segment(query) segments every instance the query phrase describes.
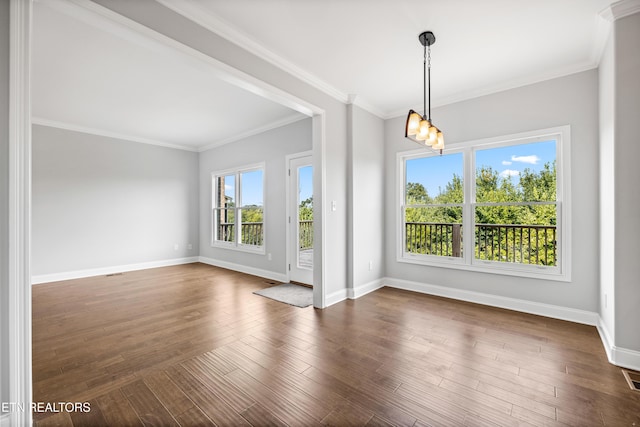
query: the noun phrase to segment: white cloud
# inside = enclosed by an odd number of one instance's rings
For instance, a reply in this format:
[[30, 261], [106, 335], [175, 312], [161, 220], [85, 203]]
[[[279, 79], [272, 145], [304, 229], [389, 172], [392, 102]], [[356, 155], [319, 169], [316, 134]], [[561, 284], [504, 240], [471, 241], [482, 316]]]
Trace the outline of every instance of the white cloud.
[[502, 166], [503, 165], [507, 166], [512, 164], [512, 162], [511, 161], [503, 160], [502, 162]]
[[512, 155], [511, 160], [515, 162], [519, 162], [524, 163], [536, 165], [541, 159], [536, 155], [522, 156], [518, 156]]
[[504, 178], [508, 178], [510, 177], [517, 176], [521, 173], [517, 170], [513, 170], [507, 169], [500, 173], [500, 176]]

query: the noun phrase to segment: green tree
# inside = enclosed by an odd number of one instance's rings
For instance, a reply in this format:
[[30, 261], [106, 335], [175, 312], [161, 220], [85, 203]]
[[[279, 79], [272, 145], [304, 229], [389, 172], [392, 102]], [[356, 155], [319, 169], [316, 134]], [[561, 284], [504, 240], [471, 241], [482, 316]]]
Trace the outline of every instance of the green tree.
[[299, 218], [301, 221], [308, 220], [313, 220], [313, 196], [301, 201], [299, 205]]
[[424, 186], [420, 183], [415, 183], [411, 182], [407, 183], [406, 190], [406, 203], [409, 205], [425, 205], [431, 203], [431, 197], [429, 197], [428, 193]]

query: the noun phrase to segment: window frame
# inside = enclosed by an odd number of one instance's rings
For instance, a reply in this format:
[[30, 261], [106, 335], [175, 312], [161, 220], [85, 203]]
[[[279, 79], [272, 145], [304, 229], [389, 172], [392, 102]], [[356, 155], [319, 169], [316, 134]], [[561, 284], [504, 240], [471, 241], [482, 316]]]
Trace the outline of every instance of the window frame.
[[[214, 247], [252, 253], [265, 254], [267, 237], [266, 228], [266, 202], [265, 198], [266, 182], [266, 171], [265, 162], [235, 168], [211, 172], [211, 226], [210, 245]], [[242, 201], [242, 174], [255, 171], [262, 171], [262, 245], [254, 245], [242, 243], [241, 239], [242, 211], [245, 207]], [[219, 177], [234, 175], [235, 185], [234, 197], [235, 199], [235, 207], [226, 209], [233, 209], [234, 213], [234, 237], [233, 241], [217, 240], [218, 220], [217, 211], [225, 208], [219, 207], [217, 198]]]
[[[436, 156], [440, 154], [423, 149], [417, 149], [396, 153], [397, 175], [397, 200], [396, 204], [397, 244], [397, 262], [415, 264], [471, 271], [568, 282], [571, 278], [571, 212], [570, 187], [571, 167], [570, 163], [571, 143], [570, 125], [556, 127], [463, 142], [449, 145], [450, 149], [446, 149], [447, 153], [463, 152], [463, 186], [464, 192], [463, 205], [462, 233], [464, 240], [462, 254], [459, 258], [435, 255], [415, 254], [406, 251], [405, 220], [406, 198], [405, 194], [406, 174], [406, 161], [415, 158]], [[480, 150], [552, 140], [556, 140], [556, 242], [557, 266], [546, 266], [475, 259], [475, 209], [478, 204], [475, 199], [476, 195], [476, 154]], [[524, 202], [527, 206], [537, 202]], [[509, 205], [519, 204], [514, 202]]]

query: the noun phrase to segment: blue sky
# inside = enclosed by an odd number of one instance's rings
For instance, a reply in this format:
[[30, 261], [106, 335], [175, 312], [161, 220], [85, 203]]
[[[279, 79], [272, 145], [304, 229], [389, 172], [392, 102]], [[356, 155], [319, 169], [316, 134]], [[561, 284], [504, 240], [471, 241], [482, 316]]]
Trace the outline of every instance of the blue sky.
[[[241, 177], [242, 181], [242, 205], [253, 205], [262, 206], [264, 202], [263, 197], [263, 170], [254, 170], [256, 171], [243, 172]], [[313, 194], [312, 179], [312, 167], [308, 166], [299, 169], [300, 185], [300, 201], [307, 199]], [[227, 176], [225, 180], [225, 195], [235, 199], [235, 189], [233, 176]]]
[[[556, 160], [556, 144], [555, 140], [481, 150], [476, 151], [476, 168], [483, 166], [488, 166], [497, 171], [504, 177], [511, 179], [516, 185], [519, 181], [519, 175], [527, 168], [537, 172], [543, 168], [544, 164]], [[440, 189], [444, 190], [454, 173], [460, 176], [463, 174], [462, 153], [444, 154], [444, 155], [407, 160], [406, 182], [418, 182], [424, 185], [431, 197], [436, 196], [440, 193]]]
[[241, 174], [242, 190], [243, 192], [241, 196], [243, 205], [252, 205], [263, 206], [263, 170], [254, 170], [252, 171], [244, 172]]
[[313, 192], [312, 179], [312, 166], [307, 166], [299, 169], [300, 190], [299, 201], [305, 200], [312, 196]]

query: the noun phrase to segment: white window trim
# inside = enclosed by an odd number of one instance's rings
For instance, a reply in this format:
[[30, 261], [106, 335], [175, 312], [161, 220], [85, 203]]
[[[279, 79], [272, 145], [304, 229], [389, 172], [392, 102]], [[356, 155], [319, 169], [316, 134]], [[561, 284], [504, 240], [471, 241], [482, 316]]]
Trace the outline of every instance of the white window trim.
[[[211, 227], [210, 246], [218, 248], [231, 250], [266, 255], [267, 230], [266, 229], [267, 217], [266, 200], [265, 196], [266, 192], [266, 164], [263, 162], [240, 167], [211, 172], [211, 198], [210, 221]], [[217, 192], [218, 188], [217, 177], [228, 175], [234, 175], [236, 180], [235, 185], [235, 195], [236, 201], [235, 214], [235, 218], [238, 219], [238, 210], [242, 209], [241, 178], [242, 173], [261, 170], [263, 174], [262, 185], [263, 203], [262, 207], [263, 211], [263, 245], [250, 245], [239, 242], [237, 238], [240, 231], [240, 227], [236, 227], [236, 241], [230, 242], [216, 240], [216, 217], [214, 213], [218, 207], [216, 205], [217, 202], [214, 196]]]
[[571, 176], [571, 164], [570, 160], [571, 146], [570, 125], [556, 127], [453, 144], [447, 149], [447, 153], [463, 152], [463, 183], [464, 193], [463, 216], [463, 236], [475, 236], [475, 215], [473, 214], [475, 206], [475, 150], [511, 145], [516, 142], [528, 143], [547, 140], [551, 138], [556, 139], [556, 182], [557, 188], [556, 197], [558, 221], [557, 225], [558, 245], [557, 251], [558, 265], [553, 267], [479, 260], [475, 259], [468, 243], [463, 248], [463, 256], [459, 258], [419, 254], [412, 254], [404, 252], [405, 233], [404, 218], [405, 196], [405, 160], [413, 158], [434, 155], [424, 149], [417, 149], [396, 153], [397, 174], [396, 197], [397, 251], [396, 262], [431, 266], [479, 272], [542, 279], [567, 282], [571, 281], [571, 198], [570, 179], [564, 179]]

